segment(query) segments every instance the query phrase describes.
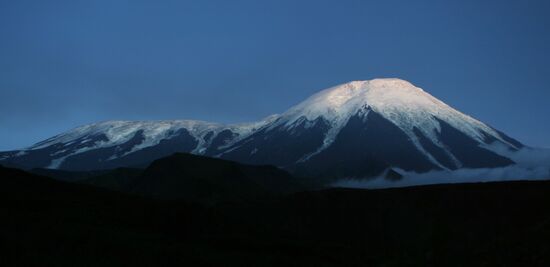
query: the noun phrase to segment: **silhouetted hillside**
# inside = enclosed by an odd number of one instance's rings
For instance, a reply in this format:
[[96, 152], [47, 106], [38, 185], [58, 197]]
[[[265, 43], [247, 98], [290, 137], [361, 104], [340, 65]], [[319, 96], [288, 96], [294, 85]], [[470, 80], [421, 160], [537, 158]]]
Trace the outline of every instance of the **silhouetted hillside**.
[[39, 168], [29, 170], [29, 172], [35, 174], [54, 178], [58, 180], [70, 182], [77, 182], [89, 179], [90, 178], [107, 174], [111, 172], [111, 170], [106, 170], [84, 171], [71, 171], [55, 169]]
[[[0, 223], [0, 263], [4, 266], [202, 266], [467, 266], [548, 266], [550, 262], [550, 187], [549, 181], [442, 185], [380, 190], [335, 189], [297, 193], [288, 195], [245, 202], [226, 202], [205, 207], [178, 201], [155, 200], [115, 192], [83, 185], [66, 183], [8, 168], [0, 168], [2, 216]], [[177, 157], [158, 165], [158, 169], [178, 162]]]
[[187, 154], [178, 153], [168, 157], [154, 161], [135, 181], [135, 184], [130, 191], [144, 195], [167, 199], [180, 199], [197, 200], [210, 203], [225, 200], [239, 200], [254, 198], [267, 195], [295, 192], [302, 189], [297, 180], [285, 171], [272, 166], [261, 166], [245, 165], [230, 161]]
[[124, 192], [164, 199], [182, 199], [207, 203], [215, 203], [221, 201], [229, 201], [242, 200], [300, 191], [304, 189], [299, 180], [282, 170], [273, 166], [262, 166], [246, 165], [231, 161], [188, 154], [178, 153], [155, 161], [145, 169], [117, 168], [119, 169], [81, 172], [41, 169], [32, 171], [36, 173], [50, 176], [63, 181], [72, 181]]

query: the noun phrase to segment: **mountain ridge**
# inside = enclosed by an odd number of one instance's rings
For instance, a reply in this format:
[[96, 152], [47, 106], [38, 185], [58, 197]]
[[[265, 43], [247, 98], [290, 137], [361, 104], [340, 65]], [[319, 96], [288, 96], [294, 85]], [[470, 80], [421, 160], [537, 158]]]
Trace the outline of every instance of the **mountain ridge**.
[[[392, 167], [421, 172], [436, 169], [448, 169], [507, 166], [515, 162], [492, 151], [491, 144], [497, 142], [512, 150], [519, 150], [524, 145], [488, 125], [454, 109], [411, 83], [397, 78], [349, 82], [320, 91], [280, 115], [273, 115], [258, 122], [226, 125], [222, 124], [189, 120], [159, 121], [111, 121], [85, 125], [37, 143], [27, 149], [0, 153], [0, 161], [31, 168], [44, 167], [74, 170], [84, 170], [144, 166], [158, 158], [179, 152], [184, 152], [232, 160], [249, 164], [271, 164], [306, 175], [330, 171], [341, 177], [372, 176]], [[370, 139], [386, 145], [381, 147]], [[363, 165], [372, 165], [369, 171]], [[349, 163], [341, 162], [344, 157]], [[360, 148], [366, 151], [353, 151]]]

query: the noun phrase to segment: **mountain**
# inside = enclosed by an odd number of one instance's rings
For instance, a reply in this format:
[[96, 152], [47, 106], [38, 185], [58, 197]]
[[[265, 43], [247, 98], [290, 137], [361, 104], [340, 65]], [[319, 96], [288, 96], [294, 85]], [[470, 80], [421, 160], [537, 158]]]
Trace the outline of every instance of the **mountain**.
[[281, 114], [271, 116], [261, 121], [249, 124], [227, 125], [196, 121], [148, 121], [144, 122], [110, 121], [83, 126], [40, 142], [26, 149], [0, 153], [0, 162], [25, 168], [56, 168], [68, 170], [90, 170], [123, 167], [144, 167], [154, 160], [178, 152], [184, 152], [236, 161], [249, 164], [271, 164], [288, 170], [297, 175], [304, 176], [332, 178], [339, 177], [366, 177], [378, 175], [392, 168], [421, 172], [440, 169], [476, 168], [497, 167], [515, 164], [512, 160], [493, 151], [492, 147], [496, 144], [515, 150], [522, 148], [522, 144], [486, 124], [456, 110], [417, 87], [406, 81], [398, 79], [376, 79], [365, 81], [354, 81], [321, 91]]
[[498, 154], [491, 150], [491, 145], [498, 143], [513, 151], [522, 148], [522, 144], [487, 125], [454, 109], [417, 87], [406, 81], [398, 79], [376, 79], [369, 81], [355, 81], [321, 91], [279, 116], [276, 120], [234, 144], [230, 149], [223, 152], [222, 157], [243, 162], [261, 164], [267, 162], [290, 169], [297, 173], [315, 176], [342, 177], [357, 177], [381, 174], [386, 168], [395, 167], [410, 171], [423, 172], [436, 169], [446, 169], [496, 167], [510, 165], [513, 161]]

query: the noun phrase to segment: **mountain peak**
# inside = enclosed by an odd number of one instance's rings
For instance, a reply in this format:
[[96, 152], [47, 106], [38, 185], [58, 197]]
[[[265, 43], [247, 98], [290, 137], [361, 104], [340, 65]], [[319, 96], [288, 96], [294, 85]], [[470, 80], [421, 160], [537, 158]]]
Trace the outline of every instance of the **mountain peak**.
[[341, 85], [345, 85], [355, 87], [367, 87], [386, 88], [390, 90], [395, 89], [421, 89], [414, 86], [411, 82], [398, 78], [377, 78], [369, 80], [360, 80], [350, 81]]
[[339, 85], [320, 91], [282, 114], [278, 124], [283, 124], [288, 128], [292, 128], [300, 124], [304, 119], [311, 122], [321, 118], [330, 125], [330, 130], [325, 136], [323, 145], [314, 155], [331, 145], [340, 131], [353, 116], [361, 116], [365, 122], [369, 113], [374, 112], [402, 130], [420, 150], [424, 152], [416, 133], [419, 132], [433, 143], [438, 143], [441, 130], [441, 123], [445, 123], [458, 130], [477, 142], [483, 143], [487, 136], [491, 136], [500, 141], [513, 147], [515, 146], [507, 142], [494, 129], [475, 119], [458, 111], [407, 81], [395, 78], [385, 78], [361, 81], [354, 81]]
[[325, 95], [330, 98], [335, 96], [340, 97], [346, 95], [350, 97], [363, 97], [365, 100], [375, 104], [378, 98], [382, 97], [387, 101], [396, 101], [400, 98], [408, 98], [410, 101], [413, 98], [428, 98], [432, 96], [424, 92], [421, 88], [417, 87], [410, 82], [399, 78], [375, 78], [377, 79], [358, 81], [353, 81], [324, 90], [329, 94]]
[[418, 89], [420, 88], [414, 86], [411, 82], [398, 78], [378, 78], [367, 81], [371, 86], [382, 87], [384, 87], [396, 89], [407, 89], [411, 88]]
[[397, 110], [410, 111], [413, 109], [423, 109], [434, 105], [442, 107], [447, 106], [443, 103], [409, 82], [398, 78], [381, 78], [377, 79], [360, 81], [353, 81], [335, 86], [321, 91], [313, 95], [301, 103], [295, 106], [283, 115], [297, 119], [303, 116], [310, 120], [313, 120], [321, 116], [329, 120], [333, 117], [348, 114], [352, 115], [367, 106], [377, 110]]

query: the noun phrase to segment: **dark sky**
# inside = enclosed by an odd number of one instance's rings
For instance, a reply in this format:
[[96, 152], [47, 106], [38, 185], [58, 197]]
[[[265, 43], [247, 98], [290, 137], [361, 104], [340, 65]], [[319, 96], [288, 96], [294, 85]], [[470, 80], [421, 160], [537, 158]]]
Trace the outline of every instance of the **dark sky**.
[[231, 123], [256, 120], [268, 115], [282, 112], [317, 91], [343, 82], [381, 77], [399, 77], [410, 81], [448, 104], [501, 130], [529, 145], [550, 147], [550, 86], [550, 1], [478, 1], [319, 1], [114, 1], [19, 1], [0, 1], [0, 150], [20, 148], [79, 125], [103, 120], [196, 119]]

